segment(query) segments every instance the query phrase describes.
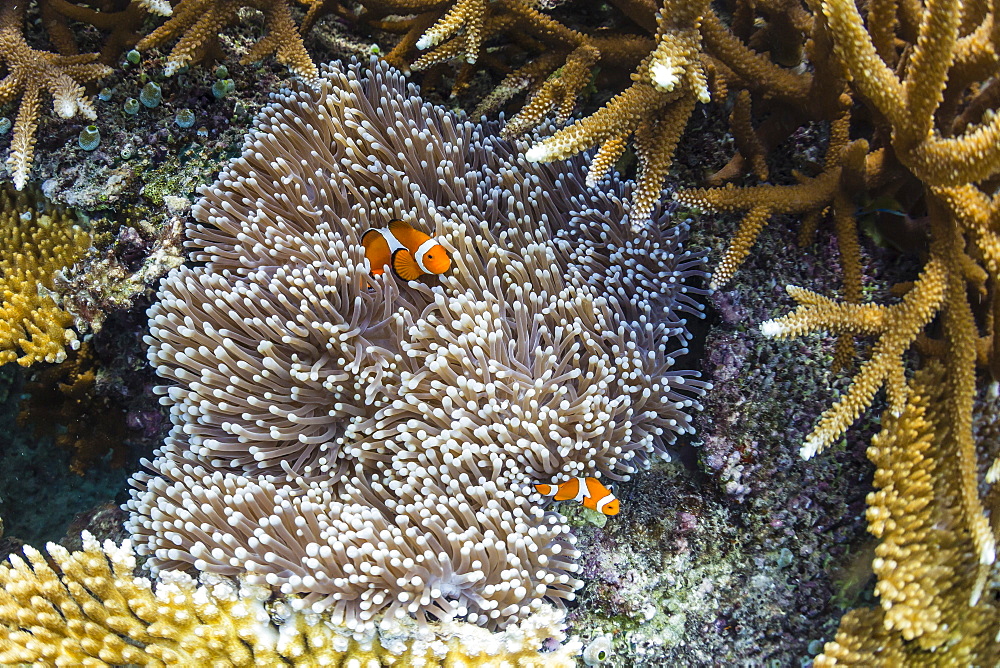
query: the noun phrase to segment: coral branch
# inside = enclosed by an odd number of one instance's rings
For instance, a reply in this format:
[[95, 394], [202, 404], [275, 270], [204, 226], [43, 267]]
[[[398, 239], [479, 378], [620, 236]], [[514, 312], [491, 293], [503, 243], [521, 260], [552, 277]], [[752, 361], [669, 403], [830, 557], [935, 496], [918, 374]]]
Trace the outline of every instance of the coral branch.
[[801, 447], [800, 454], [805, 458], [811, 458], [841, 436], [844, 432], [870, 404], [883, 383], [887, 389], [891, 412], [898, 415], [906, 404], [907, 392], [902, 374], [903, 355], [937, 312], [944, 300], [947, 278], [944, 262], [931, 258], [912, 289], [899, 304], [893, 306], [842, 304], [823, 299], [816, 295], [793, 289], [788, 292], [798, 300], [801, 296], [800, 306], [787, 316], [761, 324], [761, 332], [767, 336], [784, 338], [822, 330], [838, 333], [874, 333], [878, 338], [869, 360], [864, 363], [844, 396], [822, 415], [817, 425]]
[[96, 119], [96, 114], [81, 84], [110, 74], [112, 69], [97, 62], [98, 54], [64, 56], [36, 50], [28, 46], [21, 32], [21, 27], [26, 0], [13, 0], [0, 9], [0, 61], [6, 65], [8, 73], [0, 83], [0, 103], [11, 101], [20, 96], [21, 102], [18, 110], [7, 168], [17, 189], [21, 190], [26, 184], [34, 152], [35, 139], [43, 90], [52, 95], [54, 111], [63, 118], [70, 118], [78, 113], [89, 119]]
[[141, 50], [157, 47], [179, 37], [168, 58], [164, 71], [171, 75], [186, 65], [199, 62], [218, 50], [218, 38], [224, 28], [238, 21], [238, 11], [243, 7], [251, 7], [264, 13], [266, 33], [240, 61], [245, 64], [273, 54], [277, 60], [306, 81], [312, 83], [316, 81], [318, 72], [304, 45], [290, 13], [286, 0], [181, 0], [174, 8], [169, 20], [141, 40], [136, 47]]

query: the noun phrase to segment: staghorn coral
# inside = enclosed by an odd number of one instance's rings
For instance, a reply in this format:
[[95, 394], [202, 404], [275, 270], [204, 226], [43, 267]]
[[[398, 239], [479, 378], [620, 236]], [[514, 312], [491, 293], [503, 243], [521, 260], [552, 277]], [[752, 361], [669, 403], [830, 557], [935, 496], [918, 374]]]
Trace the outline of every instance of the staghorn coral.
[[[707, 75], [701, 56], [700, 24], [708, 3], [666, 0], [657, 8], [640, 2], [635, 7], [644, 17], [641, 22], [655, 27], [652, 41], [642, 38], [615, 41], [590, 37], [560, 25], [524, 2], [499, 3], [500, 10], [475, 2], [457, 2], [414, 43], [418, 49], [436, 48], [412, 63], [415, 70], [461, 55], [469, 63], [476, 63], [483, 39], [500, 31], [521, 31], [554, 44], [554, 49], [508, 75], [481, 109], [494, 108], [517, 92], [530, 88], [532, 97], [502, 132], [509, 140], [539, 126], [554, 109], [558, 121], [566, 122], [598, 63], [606, 67], [613, 63], [635, 68], [631, 84], [597, 112], [536, 143], [527, 153], [528, 160], [543, 162], [562, 160], [596, 146], [600, 147], [592, 161], [588, 185], [594, 185], [610, 173], [633, 137], [639, 168], [631, 215], [639, 219], [649, 217], [658, 198], [677, 144], [697, 101], [709, 102]], [[393, 58], [407, 42], [405, 38], [388, 57]]]
[[[629, 185], [619, 184], [610, 195], [588, 193], [577, 171], [532, 165], [490, 127], [473, 124], [421, 101], [400, 74], [378, 60], [366, 74], [359, 65], [327, 68], [319, 90], [284, 94], [261, 115], [243, 150], [196, 205], [188, 243], [198, 267], [172, 271], [150, 313], [149, 360], [171, 384], [159, 389], [175, 427], [147, 473], [134, 476], [128, 529], [155, 573], [184, 568], [245, 578], [290, 596], [292, 607], [328, 612], [335, 623], [370, 630], [379, 618], [462, 619], [501, 629], [539, 610], [546, 598], [561, 604], [580, 584], [566, 519], [545, 509], [530, 484], [587, 474], [621, 481], [691, 428], [689, 414], [707, 385], [671, 367], [689, 337], [684, 317], [702, 315], [685, 281], [703, 278], [698, 257], [677, 247], [687, 229], [627, 224]], [[399, 217], [435, 233], [452, 254], [452, 270], [438, 279], [402, 283], [388, 274], [372, 278], [359, 238], [363, 231]], [[662, 262], [653, 269], [636, 261], [646, 251]]]
[[[984, 587], [995, 574], [996, 532], [981, 493], [996, 481], [995, 469], [989, 469], [982, 485], [972, 419], [978, 364], [997, 369], [996, 305], [998, 283], [993, 190], [997, 171], [997, 115], [983, 111], [997, 102], [985, 91], [1000, 67], [991, 40], [995, 4], [944, 2], [921, 6], [875, 3], [868, 7], [868, 30], [854, 2], [830, 0], [816, 6], [815, 38], [827, 37], [846, 83], [862, 105], [852, 111], [853, 123], [831, 123], [827, 171], [859, 119], [876, 128], [871, 148], [859, 139], [846, 145], [864, 156], [845, 163], [830, 200], [838, 240], [845, 258], [857, 252], [854, 200], [843, 195], [866, 190], [868, 200], [899, 195], [905, 210], [924, 211], [930, 246], [921, 249], [925, 266], [915, 282], [896, 287], [903, 300], [891, 306], [860, 303], [860, 291], [846, 286], [840, 302], [791, 285], [787, 290], [800, 305], [790, 315], [762, 324], [764, 334], [783, 337], [819, 330], [875, 336], [877, 341], [845, 394], [825, 412], [801, 449], [808, 458], [839, 438], [872, 403], [883, 384], [888, 398], [887, 428], [869, 453], [880, 470], [875, 482], [914, 486], [906, 513], [922, 513], [904, 521], [889, 492], [869, 498], [873, 533], [887, 532], [875, 565], [884, 614], [861, 610], [845, 616], [836, 647], [828, 648], [827, 660], [866, 665], [915, 661], [973, 663], [996, 654], [986, 619], [996, 616], [994, 595]], [[731, 276], [771, 211], [751, 198], [752, 189], [729, 188], [681, 194], [678, 198], [715, 208], [749, 209], [716, 279], [719, 284]], [[929, 369], [942, 365], [930, 427], [919, 427], [928, 389], [927, 371], [916, 381], [907, 381], [906, 358], [916, 347]], [[886, 459], [883, 443], [904, 442], [903, 453], [926, 456], [913, 471]], [[784, 197], [799, 186], [763, 186], [758, 190], [771, 198]], [[948, 477], [928, 492], [926, 477]], [[818, 216], [812, 213], [805, 226], [814, 230]], [[940, 570], [960, 561], [953, 575]], [[884, 527], [873, 518], [891, 516]], [[894, 224], [904, 226], [906, 216], [898, 216]]]
[[[842, 97], [845, 87], [830, 57], [830, 41], [823, 25], [796, 1], [737, 2], [731, 28], [727, 27], [707, 2], [614, 0], [600, 12], [614, 11], [611, 25], [597, 29], [558, 21], [540, 6], [522, 0], [431, 2], [403, 0], [362, 0], [362, 11], [355, 17], [335, 0], [316, 0], [302, 25], [307, 30], [321, 13], [331, 12], [403, 36], [386, 57], [390, 62], [422, 71], [452, 60], [461, 62], [452, 93], [468, 85], [475, 68], [490, 67], [505, 77], [494, 91], [483, 99], [476, 113], [492, 112], [524, 92], [529, 98], [504, 131], [511, 138], [537, 127], [550, 114], [564, 124], [594, 79], [620, 92], [597, 111], [532, 146], [532, 159], [558, 160], [599, 145], [590, 170], [595, 180], [607, 173], [631, 146], [640, 161], [633, 216], [646, 217], [659, 194], [676, 146], [696, 102], [709, 102], [709, 89], [719, 101], [731, 91], [740, 93], [732, 123], [740, 151], [717, 178], [737, 176], [748, 159], [759, 174], [766, 171], [765, 153], [806, 122], [817, 118], [833, 120], [850, 108], [851, 101]], [[803, 57], [809, 57], [812, 68], [802, 68]], [[765, 118], [755, 128], [754, 116]], [[510, 64], [524, 62], [512, 71]]]
[[810, 458], [834, 442], [872, 402], [877, 391], [885, 384], [890, 411], [898, 416], [903, 411], [908, 395], [904, 371], [903, 357], [943, 302], [946, 289], [946, 271], [940, 263], [934, 262], [928, 264], [912, 288], [898, 305], [887, 305], [839, 303], [807, 290], [788, 285], [788, 293], [800, 304], [796, 310], [782, 318], [762, 323], [761, 332], [767, 336], [790, 337], [821, 329], [835, 333], [876, 335], [878, 340], [871, 353], [871, 358], [864, 363], [844, 396], [821, 416], [819, 423], [802, 445], [800, 452], [804, 458]]
[[93, 26], [106, 35], [100, 51], [100, 61], [108, 65], [114, 65], [125, 49], [133, 46], [145, 35], [142, 31], [143, 23], [151, 11], [163, 14], [163, 5], [152, 5], [152, 9], [138, 0], [114, 0], [92, 1], [86, 6], [71, 0], [39, 0], [42, 19], [50, 40], [62, 55], [75, 55], [80, 52], [77, 42], [79, 30], [71, 21]]
[[[631, 214], [634, 218], [643, 219], [650, 215], [670, 166], [674, 151], [696, 101], [706, 103], [710, 100], [706, 73], [702, 64], [700, 23], [708, 3], [665, 0], [657, 15], [656, 47], [640, 65], [632, 85], [594, 114], [535, 144], [525, 155], [529, 160], [543, 162], [561, 160], [598, 145], [587, 183], [593, 185], [606, 176], [624, 152], [627, 139], [634, 134], [639, 167]], [[519, 125], [536, 126], [547, 109], [528, 106], [511, 121]]]
[[70, 118], [78, 113], [91, 120], [96, 119], [96, 113], [81, 84], [111, 74], [111, 68], [97, 62], [98, 54], [64, 56], [33, 49], [25, 41], [21, 32], [26, 0], [12, 0], [0, 8], [0, 61], [6, 66], [7, 74], [0, 82], [0, 105], [20, 99], [7, 167], [16, 188], [21, 191], [26, 183], [33, 156], [42, 95], [45, 90], [52, 96], [54, 110], [61, 118]]
[[[976, 31], [960, 43], [961, 3], [951, 2], [925, 9], [920, 19], [920, 31], [903, 81], [882, 65], [868, 36], [859, 34], [860, 19], [855, 7], [839, 2], [824, 3], [824, 14], [835, 37], [835, 51], [852, 77], [852, 83], [892, 128], [891, 145], [895, 158], [926, 185], [932, 237], [928, 266], [937, 261], [946, 271], [944, 297], [941, 306], [943, 349], [950, 391], [945, 399], [950, 406], [962, 478], [961, 502], [983, 569], [994, 562], [996, 538], [986, 518], [980, 498], [975, 447], [972, 432], [972, 412], [979, 336], [967, 287], [995, 292], [998, 287], [997, 265], [990, 261], [982, 223], [974, 224], [972, 212], [982, 201], [972, 197], [956, 198], [953, 189], [960, 183], [992, 177], [999, 169], [995, 136], [1000, 125], [995, 118], [966, 129], [961, 136], [943, 136], [934, 130], [935, 123], [949, 124], [947, 117], [936, 121], [952, 62], [959, 77], [963, 76], [958, 57], [959, 45], [983, 56], [995, 72], [1000, 65], [993, 54], [993, 46]], [[969, 253], [964, 235], [984, 251], [982, 266]], [[992, 13], [973, 18], [980, 26], [992, 27]], [[936, 310], [932, 299], [927, 299], [926, 308]], [[963, 187], [976, 191], [971, 183]]]
[[168, 58], [164, 70], [168, 75], [173, 74], [186, 65], [218, 57], [219, 53], [218, 39], [222, 29], [238, 20], [238, 11], [246, 6], [263, 12], [267, 32], [240, 60], [245, 64], [273, 55], [291, 71], [309, 82], [314, 82], [318, 75], [316, 67], [306, 50], [293, 20], [286, 0], [182, 0], [174, 6], [168, 21], [138, 42], [137, 49], [144, 50], [160, 46], [179, 37]]
[[550, 638], [562, 642], [561, 614], [547, 607], [503, 634], [491, 634], [471, 624], [452, 623], [420, 628], [405, 622], [360, 635], [331, 624], [320, 615], [295, 612], [285, 602], [271, 599], [269, 590], [220, 577], [203, 577], [200, 583], [182, 573], [165, 574], [155, 585], [145, 578], [135, 577], [136, 557], [128, 541], [119, 546], [108, 540], [102, 545], [85, 531], [82, 550], [73, 552], [50, 542], [47, 558], [32, 547], [24, 547], [24, 558], [14, 555], [0, 569], [0, 663], [38, 662], [58, 666], [124, 664], [139, 666], [384, 665], [426, 667], [453, 665], [569, 668], [580, 646], [574, 639], [544, 653], [539, 650]]
[[[798, 241], [804, 247], [813, 241], [821, 219], [829, 214], [836, 234], [844, 280], [842, 295], [848, 304], [860, 304], [862, 300], [861, 252], [857, 237], [857, 226], [853, 193], [860, 187], [873, 184], [868, 167], [868, 143], [864, 140], [848, 141], [849, 114], [844, 113], [831, 124], [826, 163], [822, 172], [811, 179], [795, 173], [799, 184], [787, 186], [765, 185], [738, 188], [729, 183], [725, 188], [693, 189], [674, 193], [674, 199], [686, 205], [717, 211], [747, 210], [714, 273], [710, 284], [713, 289], [727, 284], [747, 257], [760, 232], [778, 214], [805, 214]], [[847, 333], [842, 333], [839, 338], [832, 368], [839, 369], [849, 365], [854, 354], [853, 338]], [[759, 141], [754, 137], [755, 149], [747, 148], [750, 138], [736, 144], [743, 146], [742, 153], [750, 158], [757, 172], [766, 171]], [[733, 116], [740, 111], [740, 102], [750, 99], [747, 95], [740, 95]], [[847, 107], [849, 98], [845, 93], [841, 101], [842, 106]]]
[[14, 194], [3, 188], [0, 192], [0, 308], [0, 364], [16, 361], [24, 367], [39, 361], [60, 362], [66, 358], [66, 348], [77, 349], [80, 344], [76, 334], [71, 328], [72, 316], [60, 307], [51, 291], [55, 274], [80, 259], [90, 246], [90, 238], [67, 212], [52, 208], [28, 195]]
[[[994, 29], [993, 2], [969, 8], [969, 18], [975, 21], [976, 30], [965, 33], [962, 29], [963, 2], [952, 0], [924, 9], [920, 14], [919, 32], [903, 79], [894, 73], [876, 52], [872, 39], [863, 27], [862, 18], [853, 4], [839, 0], [823, 2], [823, 13], [834, 36], [835, 53], [852, 77], [852, 85], [892, 127], [891, 144], [897, 159], [922, 181], [933, 187], [950, 187], [983, 180], [995, 174], [1000, 168], [1000, 119], [994, 115], [966, 129], [961, 135], [951, 136], [950, 120], [937, 122], [948, 128], [943, 134], [936, 126], [935, 118], [951, 75], [959, 75], [959, 90], [977, 79], [992, 76], [1000, 66], [990, 36]], [[965, 59], [979, 59], [983, 67], [972, 74], [961, 67]]]
[[720, 212], [747, 211], [729, 247], [713, 273], [712, 288], [719, 288], [726, 285], [749, 254], [754, 241], [770, 219], [777, 214], [803, 214], [814, 216], [829, 206], [838, 189], [842, 170], [837, 166], [811, 178], [803, 178], [799, 184], [784, 186], [767, 185], [738, 188], [730, 184], [722, 188], [701, 189], [681, 191], [674, 194], [674, 199], [687, 206], [698, 207]]

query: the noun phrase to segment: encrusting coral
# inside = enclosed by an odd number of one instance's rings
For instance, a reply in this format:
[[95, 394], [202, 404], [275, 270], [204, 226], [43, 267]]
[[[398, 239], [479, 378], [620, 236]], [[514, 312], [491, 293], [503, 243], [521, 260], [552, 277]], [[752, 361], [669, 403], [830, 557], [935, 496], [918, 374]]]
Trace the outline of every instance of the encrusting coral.
[[[548, 510], [531, 485], [585, 475], [621, 481], [691, 428], [689, 414], [706, 385], [671, 366], [687, 340], [686, 317], [702, 315], [687, 281], [704, 279], [698, 256], [679, 249], [687, 228], [666, 228], [660, 219], [630, 226], [627, 183], [603, 184], [609, 192], [587, 191], [580, 158], [557, 167], [531, 164], [491, 126], [474, 124], [420, 100], [414, 87], [383, 61], [373, 60], [367, 73], [361, 65], [327, 67], [318, 90], [283, 93], [260, 117], [243, 150], [196, 205], [187, 243], [198, 266], [172, 271], [150, 311], [149, 360], [170, 385], [158, 389], [170, 410], [174, 428], [146, 474], [136, 474], [128, 526], [137, 550], [157, 574], [185, 568], [246, 579], [289, 596], [292, 607], [329, 614], [334, 623], [370, 630], [380, 618], [461, 619], [502, 629], [540, 610], [546, 598], [560, 605], [580, 586], [569, 527], [562, 516]], [[434, 234], [452, 255], [452, 269], [440, 277], [405, 283], [386, 273], [373, 278], [359, 238], [396, 217]]]
[[74, 318], [55, 301], [52, 291], [55, 274], [81, 258], [90, 246], [90, 237], [66, 211], [50, 207], [26, 194], [13, 194], [0, 188], [0, 364], [16, 361], [24, 367], [39, 361], [60, 362], [66, 358], [66, 348], [75, 349], [80, 345], [76, 333], [71, 327]]
[[72, 552], [51, 542], [47, 557], [31, 547], [24, 547], [24, 558], [14, 555], [0, 569], [0, 663], [32, 663], [60, 666], [100, 665], [169, 666], [394, 666], [405, 667], [463, 666], [543, 668], [570, 668], [580, 643], [571, 640], [542, 652], [542, 644], [562, 641], [561, 614], [548, 606], [504, 633], [492, 634], [477, 626], [459, 622], [422, 627], [407, 621], [359, 635], [330, 624], [320, 615], [294, 611], [282, 600], [271, 600], [269, 589], [210, 575], [199, 582], [180, 572], [166, 573], [155, 583], [135, 576], [136, 558], [127, 540], [121, 547], [107, 540], [103, 546], [85, 531], [82, 551]]
[[9, 0], [0, 9], [0, 62], [6, 66], [7, 74], [0, 82], [0, 105], [20, 99], [7, 167], [15, 186], [19, 191], [26, 183], [33, 156], [43, 91], [47, 91], [52, 97], [54, 110], [63, 119], [79, 114], [91, 120], [96, 119], [96, 112], [81, 83], [97, 80], [111, 73], [111, 68], [97, 61], [99, 54], [71, 55], [59, 55], [30, 48], [21, 32], [27, 0]]

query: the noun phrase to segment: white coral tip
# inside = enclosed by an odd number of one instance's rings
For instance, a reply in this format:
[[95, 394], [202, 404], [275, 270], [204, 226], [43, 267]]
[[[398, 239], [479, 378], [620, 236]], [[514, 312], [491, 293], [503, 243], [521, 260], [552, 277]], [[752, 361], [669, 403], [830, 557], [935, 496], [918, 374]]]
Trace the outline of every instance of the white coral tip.
[[760, 324], [759, 328], [761, 333], [765, 336], [770, 337], [776, 337], [780, 336], [785, 332], [785, 328], [776, 320], [769, 320]]
[[64, 97], [55, 97], [53, 103], [54, 109], [58, 116], [62, 118], [71, 118], [77, 113], [77, 104], [72, 98]]
[[138, 0], [139, 4], [143, 6], [148, 11], [153, 14], [164, 16], [170, 16], [172, 13], [172, 9], [168, 0]]
[[543, 144], [537, 144], [529, 148], [525, 153], [525, 159], [531, 162], [546, 162], [552, 159], [552, 152]]
[[986, 483], [993, 484], [1000, 480], [1000, 459], [997, 459], [991, 466], [988, 470], [985, 477]]
[[27, 176], [22, 170], [18, 169], [14, 174], [13, 178], [14, 186], [17, 191], [22, 191], [27, 181]]
[[818, 441], [815, 438], [811, 437], [804, 442], [799, 451], [800, 457], [804, 460], [808, 460], [817, 454], [819, 447]]
[[660, 63], [656, 63], [650, 67], [650, 76], [653, 84], [659, 89], [665, 92], [669, 92], [673, 90], [680, 81], [677, 68], [671, 67]]
[[982, 546], [980, 556], [980, 562], [982, 565], [989, 566], [995, 562], [996, 556], [996, 550], [994, 541], [991, 537], [986, 544]]

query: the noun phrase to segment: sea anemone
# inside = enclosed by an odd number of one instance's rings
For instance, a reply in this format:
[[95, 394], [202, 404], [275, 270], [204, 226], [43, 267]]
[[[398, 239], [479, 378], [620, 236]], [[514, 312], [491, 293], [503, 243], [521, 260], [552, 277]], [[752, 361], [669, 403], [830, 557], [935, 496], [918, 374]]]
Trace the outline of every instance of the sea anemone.
[[[628, 223], [627, 185], [607, 182], [605, 191], [587, 190], [583, 157], [541, 166], [521, 157], [528, 144], [501, 141], [495, 124], [480, 124], [423, 101], [397, 70], [374, 58], [369, 64], [328, 65], [318, 88], [283, 92], [262, 112], [239, 155], [201, 195], [186, 242], [197, 265], [170, 273], [150, 311], [149, 360], [170, 384], [159, 389], [174, 427], [149, 469], [134, 477], [128, 529], [153, 570], [184, 568], [237, 576], [279, 590], [299, 609], [330, 612], [335, 623], [370, 629], [380, 616], [469, 620], [496, 629], [525, 618], [549, 599], [561, 604], [580, 586], [569, 527], [562, 516], [546, 509], [531, 485], [580, 475], [623, 479], [686, 431], [706, 384], [671, 366], [688, 339], [684, 315], [701, 315], [690, 284], [704, 280], [700, 256], [679, 249], [687, 227], [667, 225], [663, 216], [635, 228]], [[373, 277], [359, 237], [397, 217], [437, 237], [453, 257], [449, 273], [406, 283], [387, 273]]]

